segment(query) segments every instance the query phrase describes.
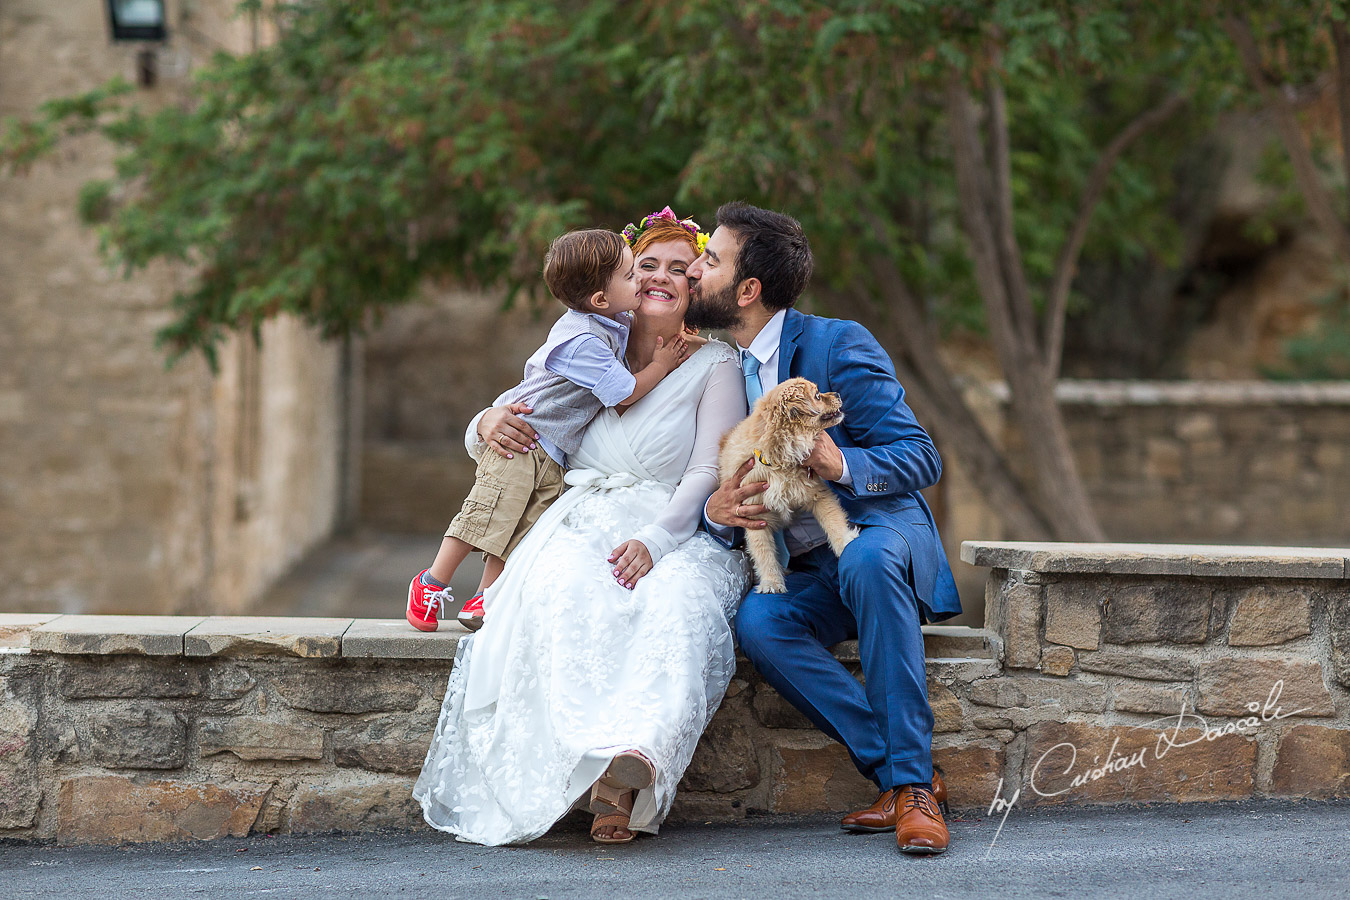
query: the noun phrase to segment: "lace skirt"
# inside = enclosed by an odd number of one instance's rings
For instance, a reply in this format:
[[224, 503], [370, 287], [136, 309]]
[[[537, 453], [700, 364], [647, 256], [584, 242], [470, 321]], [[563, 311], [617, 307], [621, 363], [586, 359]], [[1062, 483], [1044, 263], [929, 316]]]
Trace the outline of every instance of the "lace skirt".
[[670, 488], [647, 482], [618, 489], [590, 491], [542, 533], [529, 535], [526, 558], [512, 560], [488, 601], [485, 628], [461, 642], [432, 744], [414, 791], [429, 824], [463, 840], [486, 844], [522, 843], [543, 834], [578, 802], [585, 803], [590, 787], [617, 753], [636, 748], [653, 761], [658, 774], [654, 785], [637, 795], [630, 827], [654, 833], [669, 810], [678, 784], [700, 737], [719, 704], [736, 666], [729, 618], [749, 585], [749, 568], [742, 554], [723, 548], [700, 532], [666, 555], [631, 591], [616, 584], [607, 556], [666, 506]]

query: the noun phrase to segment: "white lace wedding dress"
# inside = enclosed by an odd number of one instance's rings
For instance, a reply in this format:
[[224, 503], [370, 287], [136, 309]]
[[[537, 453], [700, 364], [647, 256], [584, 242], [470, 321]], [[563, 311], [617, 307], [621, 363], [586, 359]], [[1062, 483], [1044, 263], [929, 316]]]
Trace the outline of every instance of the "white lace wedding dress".
[[[635, 748], [655, 763], [655, 785], [638, 793], [630, 822], [631, 829], [655, 833], [672, 803], [678, 783], [735, 670], [730, 617], [750, 584], [746, 559], [696, 529], [705, 499], [717, 485], [717, 442], [745, 413], [743, 378], [735, 353], [726, 344], [712, 340], [621, 416], [606, 409], [590, 425], [565, 477], [571, 488], [545, 512], [511, 556], [502, 576], [485, 595], [485, 627], [460, 641], [437, 729], [414, 791], [429, 824], [467, 841], [493, 845], [528, 841], [544, 833], [588, 793], [617, 753]], [[632, 591], [618, 585], [607, 557], [633, 536], [643, 540], [657, 562]]]

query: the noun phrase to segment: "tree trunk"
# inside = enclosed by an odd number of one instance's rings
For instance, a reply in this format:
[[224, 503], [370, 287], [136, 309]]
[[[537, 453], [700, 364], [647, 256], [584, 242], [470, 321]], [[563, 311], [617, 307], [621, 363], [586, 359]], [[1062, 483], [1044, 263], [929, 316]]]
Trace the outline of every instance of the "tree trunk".
[[[1299, 126], [1293, 103], [1266, 75], [1255, 38], [1247, 21], [1239, 16], [1230, 16], [1223, 23], [1232, 40], [1245, 73], [1261, 94], [1273, 118], [1276, 131], [1291, 162], [1296, 182], [1312, 219], [1333, 242], [1337, 252], [1343, 262], [1350, 264], [1350, 229], [1337, 217], [1333, 195], [1321, 179], [1311, 150]], [[1342, 29], [1336, 36], [1338, 74], [1337, 83], [1338, 93], [1346, 86], [1345, 64], [1341, 55], [1346, 49]], [[1344, 116], [1347, 104], [1342, 97], [1338, 107]]]
[[968, 406], [936, 351], [937, 343], [926, 323], [914, 327], [912, 297], [900, 281], [885, 283], [896, 287], [882, 288], [880, 305], [860, 291], [831, 295], [831, 308], [843, 311], [866, 326], [886, 346], [900, 349], [903, 357], [895, 362], [907, 399], [919, 419], [945, 447], [956, 448], [963, 470], [1004, 524], [1011, 540], [1045, 540], [1054, 534], [1047, 517], [1041, 512], [1033, 495], [1008, 466], [1003, 455]]
[[[1060, 540], [1105, 540], [1078, 473], [1054, 390], [1056, 380], [1046, 364], [1046, 356], [1037, 341], [1035, 331], [1019, 327], [1018, 308], [1027, 294], [1025, 284], [1008, 285], [1007, 278], [1018, 273], [1000, 260], [1000, 250], [1016, 244], [1012, 237], [997, 235], [997, 199], [991, 196], [991, 164], [985, 159], [973, 102], [963, 82], [956, 75], [948, 85], [948, 118], [957, 178], [959, 213], [971, 254], [977, 286], [983, 300], [995, 348], [1010, 391], [1012, 418], [1025, 443], [1042, 506], [1048, 515], [1053, 535]], [[1007, 148], [1006, 136], [993, 142], [995, 149]], [[1002, 162], [994, 161], [992, 171], [1000, 171]]]

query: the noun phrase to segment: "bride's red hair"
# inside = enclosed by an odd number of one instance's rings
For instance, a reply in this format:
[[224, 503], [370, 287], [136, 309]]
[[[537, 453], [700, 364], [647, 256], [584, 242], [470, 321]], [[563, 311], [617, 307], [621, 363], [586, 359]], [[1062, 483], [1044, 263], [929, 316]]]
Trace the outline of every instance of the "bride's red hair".
[[687, 244], [697, 257], [698, 253], [697, 241], [687, 228], [675, 221], [661, 218], [653, 218], [634, 241], [632, 247], [635, 257], [639, 256], [649, 247], [653, 244], [676, 240], [680, 240]]

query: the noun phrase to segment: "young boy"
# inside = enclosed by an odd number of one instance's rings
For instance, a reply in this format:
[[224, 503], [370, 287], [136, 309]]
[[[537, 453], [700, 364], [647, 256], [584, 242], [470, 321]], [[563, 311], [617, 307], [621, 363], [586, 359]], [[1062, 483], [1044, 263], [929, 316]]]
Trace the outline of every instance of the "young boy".
[[628, 371], [624, 361], [632, 314], [638, 305], [633, 253], [620, 234], [593, 228], [569, 233], [555, 239], [544, 260], [544, 280], [553, 296], [569, 308], [553, 327], [545, 343], [527, 361], [522, 382], [496, 399], [493, 406], [522, 402], [534, 409], [526, 418], [540, 436], [540, 452], [523, 453], [507, 459], [487, 448], [480, 453], [474, 486], [449, 527], [433, 564], [410, 583], [406, 618], [417, 630], [436, 631], [438, 613], [454, 600], [447, 586], [461, 562], [476, 548], [485, 554], [485, 571], [478, 590], [458, 619], [474, 631], [482, 625], [481, 594], [502, 573], [504, 561], [543, 511], [562, 493], [566, 455], [577, 451], [585, 428], [602, 408], [633, 405], [682, 362], [688, 347], [683, 338], [656, 350], [653, 362], [635, 375]]

